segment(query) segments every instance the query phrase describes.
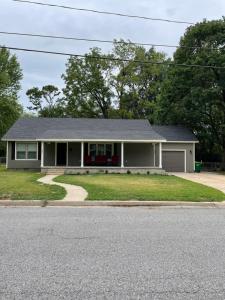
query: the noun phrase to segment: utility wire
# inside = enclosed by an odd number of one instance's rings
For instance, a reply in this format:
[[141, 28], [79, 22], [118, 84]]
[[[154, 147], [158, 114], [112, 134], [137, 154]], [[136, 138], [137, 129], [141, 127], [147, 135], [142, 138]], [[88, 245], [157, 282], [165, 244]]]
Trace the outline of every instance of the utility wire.
[[34, 37], [47, 38], [54, 39], [71, 40], [76, 41], [95, 42], [103, 43], [116, 44], [134, 45], [145, 46], [159, 47], [176, 48], [180, 48], [195, 49], [214, 50], [218, 50], [217, 48], [209, 47], [193, 46], [187, 47], [189, 46], [170, 45], [166, 44], [161, 44], [145, 43], [141, 43], [129, 41], [115, 40], [102, 40], [98, 39], [80, 38], [76, 37], [60, 36], [50, 35], [34, 34], [28, 33], [14, 32], [0, 31], [0, 34], [8, 35], [23, 36]]
[[74, 10], [78, 11], [82, 11], [100, 14], [111, 15], [122, 17], [124, 17], [140, 19], [155, 21], [169, 22], [170, 23], [183, 24], [194, 25], [194, 23], [185, 21], [168, 19], [159, 18], [145, 17], [147, 16], [132, 15], [114, 12], [104, 11], [97, 10], [91, 9], [80, 8], [62, 5], [47, 3], [38, 2], [34, 1], [22, 0], [13, 0], [11, 1], [23, 3], [40, 5], [45, 6], [61, 8], [66, 9]]
[[121, 62], [129, 62], [142, 64], [161, 65], [173, 66], [186, 67], [191, 67], [209, 69], [214, 69], [225, 70], [225, 66], [216, 66], [210, 65], [190, 64], [173, 63], [167, 62], [159, 62], [145, 61], [139, 60], [133, 59], [135, 60], [127, 59], [122, 59], [111, 57], [102, 56], [84, 55], [71, 53], [61, 52], [50, 51], [33, 49], [4, 46], [0, 46], [0, 49], [5, 49], [17, 51], [32, 52], [37, 53], [48, 54], [66, 56], [74, 57], [79, 58], [90, 58], [100, 60], [98, 59], [105, 60]]

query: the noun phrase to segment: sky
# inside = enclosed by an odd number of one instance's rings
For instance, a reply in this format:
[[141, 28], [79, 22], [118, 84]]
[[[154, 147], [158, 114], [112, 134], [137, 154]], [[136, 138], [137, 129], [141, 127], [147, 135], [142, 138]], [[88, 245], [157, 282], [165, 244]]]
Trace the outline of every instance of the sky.
[[[116, 16], [102, 15], [50, 7], [15, 2], [11, 0], [0, 0], [0, 31], [6, 31], [26, 33], [57, 35], [96, 39], [128, 39], [135, 42], [177, 45], [181, 37], [184, 33], [188, 25], [118, 17]], [[157, 18], [163, 18], [179, 20], [197, 23], [205, 18], [209, 20], [221, 18], [225, 11], [225, 0], [190, 0], [186, 1], [176, 0], [103, 0], [88, 0], [84, 1], [80, 0], [39, 0], [39, 2], [57, 4], [90, 9], [110, 11]], [[52, 84], [61, 88], [65, 85], [60, 76], [65, 72], [65, 65], [68, 58], [60, 56], [32, 53], [12, 52], [16, 54], [21, 65], [23, 72], [22, 89], [20, 95], [20, 100], [25, 108], [29, 105], [26, 95], [26, 91], [34, 86], [41, 87], [48, 84]], [[0, 34], [0, 44], [6, 46], [27, 48], [83, 54], [88, 52], [91, 47], [100, 46], [106, 54], [111, 49], [111, 45], [105, 44], [60, 40], [44, 39], [33, 37], [25, 37], [7, 36]], [[173, 55], [173, 50], [166, 48], [156, 48], [164, 52], [169, 56]]]

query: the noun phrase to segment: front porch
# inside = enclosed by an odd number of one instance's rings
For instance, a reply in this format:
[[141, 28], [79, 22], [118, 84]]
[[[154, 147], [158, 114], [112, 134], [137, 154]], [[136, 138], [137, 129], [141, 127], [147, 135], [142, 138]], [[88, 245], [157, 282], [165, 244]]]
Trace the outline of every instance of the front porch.
[[140, 173], [152, 172], [156, 173], [161, 170], [162, 172], [162, 144], [153, 142], [98, 142], [92, 141], [88, 142], [72, 142], [68, 141], [62, 142], [45, 142], [41, 141], [41, 168], [42, 172], [48, 172], [55, 171], [69, 173], [75, 172], [79, 173], [96, 172], [107, 172], [112, 173], [114, 172], [125, 173], [129, 170], [134, 170]]

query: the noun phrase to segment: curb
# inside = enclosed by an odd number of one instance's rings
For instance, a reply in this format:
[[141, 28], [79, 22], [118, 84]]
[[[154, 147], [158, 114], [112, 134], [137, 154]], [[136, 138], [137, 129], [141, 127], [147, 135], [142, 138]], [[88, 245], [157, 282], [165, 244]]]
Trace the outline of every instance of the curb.
[[57, 200], [53, 201], [39, 200], [0, 200], [0, 207], [44, 207], [48, 206], [49, 207], [195, 207], [218, 208], [225, 208], [225, 202], [193, 202], [171, 201], [67, 201]]

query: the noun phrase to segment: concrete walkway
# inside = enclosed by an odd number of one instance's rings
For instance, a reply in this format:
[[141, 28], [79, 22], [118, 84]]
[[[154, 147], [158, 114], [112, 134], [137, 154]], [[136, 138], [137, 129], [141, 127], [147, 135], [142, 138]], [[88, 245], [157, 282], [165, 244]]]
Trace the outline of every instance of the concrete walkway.
[[37, 180], [40, 182], [45, 184], [56, 185], [63, 187], [66, 191], [67, 193], [65, 197], [62, 201], [83, 201], [87, 198], [88, 194], [86, 190], [81, 187], [73, 185], [68, 184], [60, 183], [53, 181], [54, 178], [58, 177], [58, 175], [47, 175]]
[[225, 193], [225, 176], [216, 173], [208, 172], [203, 172], [201, 173], [169, 173], [172, 175], [195, 182], [206, 185], [213, 188], [217, 189]]

